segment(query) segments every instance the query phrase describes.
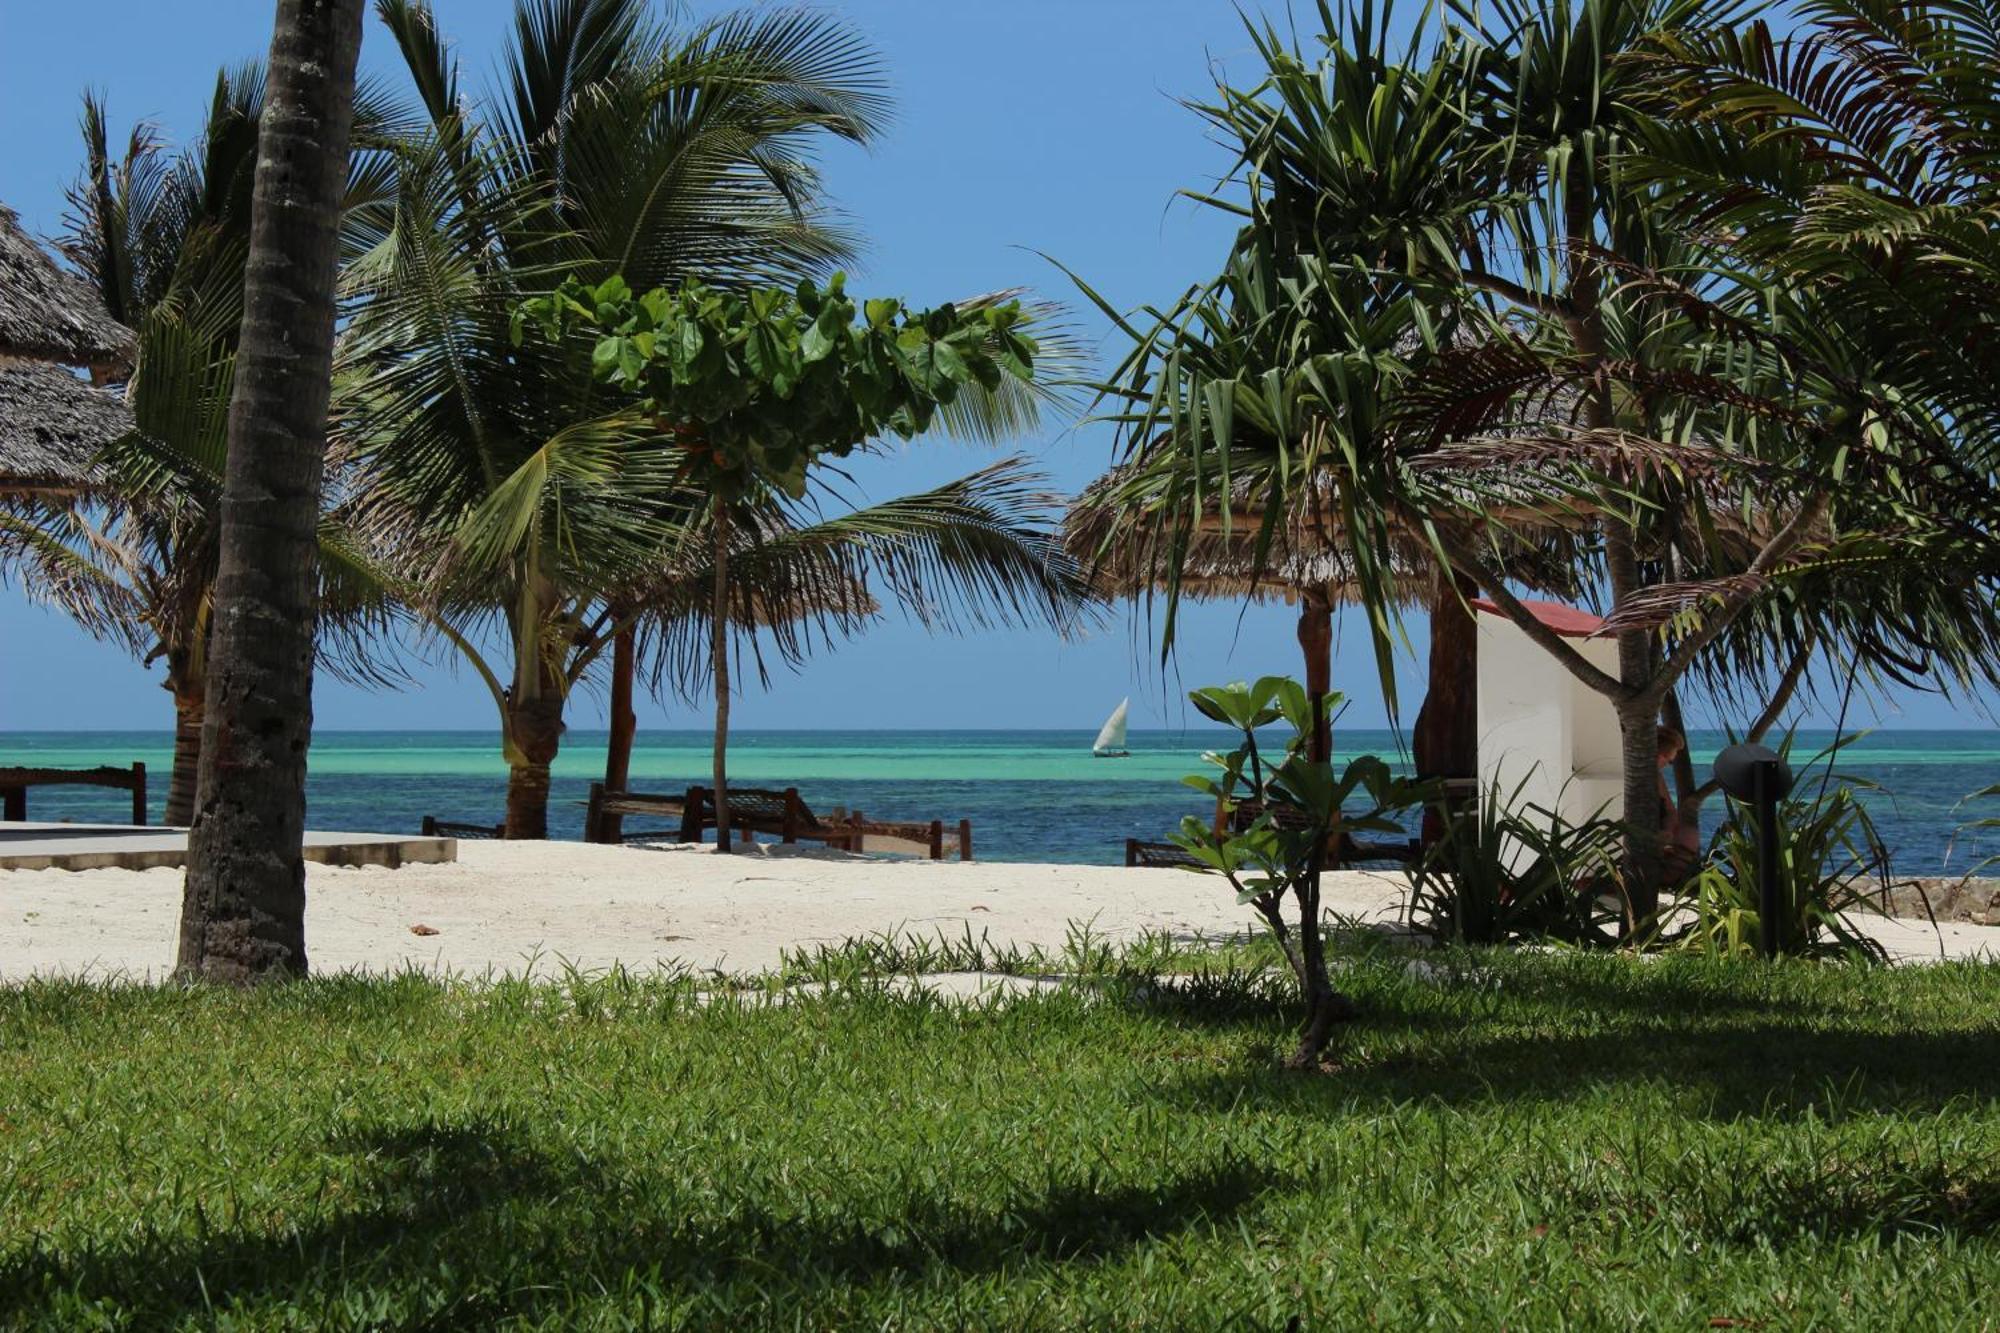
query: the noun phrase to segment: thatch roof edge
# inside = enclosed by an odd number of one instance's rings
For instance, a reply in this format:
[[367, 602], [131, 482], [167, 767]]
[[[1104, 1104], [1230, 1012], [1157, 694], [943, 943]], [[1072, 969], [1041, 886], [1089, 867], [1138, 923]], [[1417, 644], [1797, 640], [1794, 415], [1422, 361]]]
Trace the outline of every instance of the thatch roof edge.
[[130, 411], [120, 394], [92, 386], [61, 366], [32, 362], [0, 363], [0, 492], [71, 494], [96, 490], [103, 481], [97, 458], [104, 446], [134, 429]]
[[112, 319], [87, 281], [61, 268], [21, 227], [16, 212], [0, 204], [0, 357], [53, 362], [102, 370], [114, 375], [129, 371], [136, 352], [133, 332]]

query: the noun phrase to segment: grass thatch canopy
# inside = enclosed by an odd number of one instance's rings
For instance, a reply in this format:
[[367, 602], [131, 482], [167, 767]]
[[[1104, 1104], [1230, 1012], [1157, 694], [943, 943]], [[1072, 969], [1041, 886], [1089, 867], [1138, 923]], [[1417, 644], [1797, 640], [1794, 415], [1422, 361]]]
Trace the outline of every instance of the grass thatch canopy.
[[107, 444], [133, 430], [133, 418], [123, 398], [117, 393], [92, 386], [61, 366], [34, 362], [0, 363], [0, 493], [73, 493], [91, 490], [98, 481], [97, 456]]
[[37, 243], [21, 229], [16, 213], [0, 204], [0, 359], [44, 361], [96, 369], [114, 377], [130, 370], [135, 352], [133, 333], [111, 318], [89, 284], [60, 268]]
[[[1091, 574], [1094, 585], [1104, 596], [1135, 598], [1169, 589], [1171, 563], [1179, 559], [1179, 594], [1195, 598], [1297, 601], [1302, 592], [1318, 592], [1330, 605], [1355, 601], [1361, 593], [1344, 527], [1323, 482], [1308, 483], [1308, 491], [1271, 523], [1266, 546], [1263, 489], [1246, 479], [1237, 483], [1226, 520], [1220, 504], [1212, 501], [1196, 522], [1184, 525], [1157, 507], [1157, 499], [1139, 469], [1121, 466], [1096, 480], [1072, 503], [1064, 523], [1064, 546]], [[1422, 536], [1411, 534], [1398, 540], [1388, 556], [1397, 595], [1412, 605], [1428, 605], [1437, 592], [1437, 567]]]
[[[1316, 474], [1295, 485], [1287, 507], [1266, 526], [1267, 476], [1247, 469], [1235, 479], [1226, 516], [1216, 495], [1192, 523], [1163, 506], [1157, 481], [1139, 465], [1116, 467], [1089, 485], [1072, 503], [1064, 523], [1064, 546], [1088, 571], [1102, 596], [1131, 599], [1168, 590], [1173, 561], [1180, 560], [1179, 594], [1206, 600], [1250, 599], [1295, 602], [1304, 591], [1316, 592], [1332, 605], [1355, 602], [1362, 596], [1351, 545], [1331, 478]], [[1575, 595], [1576, 530], [1583, 525], [1580, 510], [1565, 501], [1525, 499], [1507, 504], [1490, 500], [1480, 505], [1491, 525], [1486, 536], [1510, 577], [1540, 591]], [[1391, 515], [1386, 559], [1394, 594], [1407, 605], [1429, 606], [1443, 592], [1432, 539], [1414, 520]]]

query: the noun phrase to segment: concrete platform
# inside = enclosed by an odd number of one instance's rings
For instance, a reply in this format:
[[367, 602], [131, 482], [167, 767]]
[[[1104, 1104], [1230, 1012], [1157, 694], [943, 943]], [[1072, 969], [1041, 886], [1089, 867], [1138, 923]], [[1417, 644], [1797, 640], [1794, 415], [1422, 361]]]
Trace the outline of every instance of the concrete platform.
[[[179, 868], [186, 863], [188, 831], [179, 828], [25, 822], [0, 824], [0, 870], [62, 870]], [[376, 866], [392, 869], [407, 864], [449, 863], [457, 860], [457, 842], [452, 838], [360, 833], [307, 831], [303, 842], [306, 861], [342, 867]]]

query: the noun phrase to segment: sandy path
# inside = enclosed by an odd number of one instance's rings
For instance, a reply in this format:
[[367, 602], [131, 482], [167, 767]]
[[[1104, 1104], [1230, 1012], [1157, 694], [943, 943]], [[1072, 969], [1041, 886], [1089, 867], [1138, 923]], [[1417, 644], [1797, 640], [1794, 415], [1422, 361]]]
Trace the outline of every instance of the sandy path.
[[[994, 942], [1061, 948], [1070, 922], [1089, 922], [1098, 934], [1122, 939], [1149, 930], [1209, 935], [1242, 931], [1253, 919], [1216, 880], [1172, 870], [990, 863], [881, 862], [776, 849], [726, 859], [698, 850], [467, 842], [457, 864], [408, 866], [398, 870], [308, 868], [308, 947], [315, 970], [394, 969], [407, 964], [464, 974], [554, 972], [567, 963], [598, 969], [619, 962], [638, 970], [671, 961], [744, 973], [777, 964], [781, 950], [890, 931], [986, 935]], [[171, 969], [182, 876], [177, 870], [0, 871], [0, 980], [49, 973], [160, 978]], [[1328, 878], [1328, 910], [1362, 919], [1393, 920], [1401, 913], [1401, 878], [1347, 872]], [[1940, 943], [1927, 925], [1877, 920], [1872, 927], [1899, 956], [1937, 957]], [[2000, 957], [2000, 927], [1945, 926], [1945, 953]], [[438, 934], [412, 934], [419, 923]]]

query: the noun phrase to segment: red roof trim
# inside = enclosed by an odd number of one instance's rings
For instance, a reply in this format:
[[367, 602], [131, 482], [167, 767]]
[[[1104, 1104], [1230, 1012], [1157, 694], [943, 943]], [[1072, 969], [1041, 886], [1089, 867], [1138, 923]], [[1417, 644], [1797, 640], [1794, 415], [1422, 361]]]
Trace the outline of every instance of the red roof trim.
[[[1569, 638], [1589, 638], [1599, 633], [1604, 625], [1603, 618], [1580, 608], [1547, 601], [1521, 599], [1521, 605], [1528, 609], [1540, 623], [1558, 635]], [[1490, 600], [1476, 597], [1472, 603], [1479, 611], [1504, 617], [1506, 613]]]

